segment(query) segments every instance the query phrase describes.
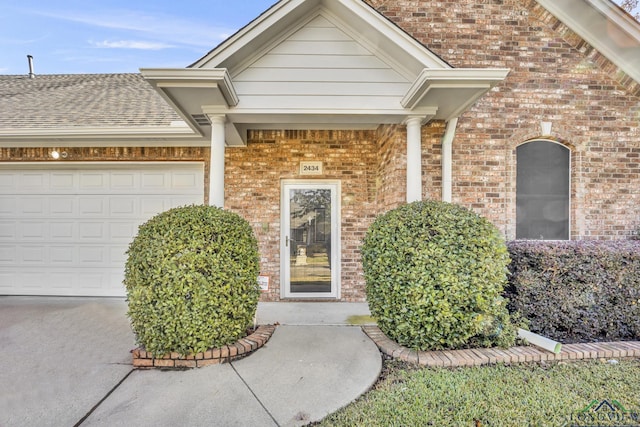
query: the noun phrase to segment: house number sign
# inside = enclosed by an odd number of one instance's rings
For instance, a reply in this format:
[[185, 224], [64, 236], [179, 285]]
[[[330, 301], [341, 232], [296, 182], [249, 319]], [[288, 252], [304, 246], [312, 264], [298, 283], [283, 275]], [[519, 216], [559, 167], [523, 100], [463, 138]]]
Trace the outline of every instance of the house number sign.
[[300, 175], [323, 175], [323, 163], [318, 161], [311, 162], [300, 162]]

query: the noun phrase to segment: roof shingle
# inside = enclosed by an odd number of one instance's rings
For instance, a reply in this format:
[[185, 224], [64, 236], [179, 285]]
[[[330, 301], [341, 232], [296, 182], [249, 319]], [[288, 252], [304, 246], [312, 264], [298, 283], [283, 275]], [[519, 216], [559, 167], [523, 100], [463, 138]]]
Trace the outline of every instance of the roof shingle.
[[18, 130], [35, 129], [62, 129], [96, 127], [115, 128], [150, 127], [166, 127], [180, 118], [175, 112], [139, 74], [70, 74], [68, 75], [37, 75], [34, 79], [21, 75], [0, 75], [0, 129], [14, 129]]

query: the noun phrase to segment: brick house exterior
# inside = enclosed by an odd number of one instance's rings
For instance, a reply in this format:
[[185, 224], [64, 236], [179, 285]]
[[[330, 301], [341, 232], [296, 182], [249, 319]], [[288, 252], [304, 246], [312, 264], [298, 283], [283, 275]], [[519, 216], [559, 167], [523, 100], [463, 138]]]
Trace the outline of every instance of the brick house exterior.
[[[296, 297], [282, 289], [284, 243], [290, 236], [282, 227], [283, 183], [339, 183], [339, 271], [337, 290], [330, 298], [345, 301], [363, 301], [364, 287], [359, 249], [368, 226], [379, 213], [416, 198], [451, 200], [489, 218], [510, 240], [517, 237], [518, 148], [531, 141], [553, 142], [569, 149], [568, 222], [569, 239], [630, 239], [640, 226], [640, 62], [640, 25], [607, 0], [573, 0], [561, 11], [552, 2], [531, 0], [441, 0], [419, 1], [391, 0], [318, 0], [296, 1], [283, 0], [186, 70], [142, 70], [142, 75], [0, 77], [0, 116], [0, 168], [22, 164], [43, 168], [66, 161], [72, 170], [76, 165], [159, 162], [186, 162], [203, 165], [202, 202], [220, 205], [242, 215], [252, 224], [259, 241], [262, 274], [269, 276], [269, 288], [263, 294], [264, 301]], [[311, 18], [319, 14], [365, 47], [379, 37], [374, 57], [398, 63], [397, 74], [418, 76], [402, 90], [404, 105], [384, 114], [380, 111], [362, 113], [362, 106], [338, 108], [338, 115], [303, 104], [300, 112], [287, 105], [276, 108], [270, 104], [242, 111], [246, 103], [282, 102], [269, 94], [287, 80], [284, 71], [277, 78], [249, 81], [250, 73], [268, 73], [260, 61], [296, 34], [290, 30], [307, 18], [305, 31], [334, 29]], [[470, 71], [452, 78], [411, 71], [416, 68]], [[321, 175], [301, 175], [301, 162], [321, 162]], [[282, 86], [295, 106], [302, 85]], [[433, 81], [445, 86], [435, 101], [429, 99]], [[384, 22], [388, 25], [361, 40], [357, 35]], [[414, 155], [415, 128], [409, 123], [418, 116], [418, 156]], [[417, 64], [399, 64], [421, 47]], [[6, 232], [1, 243], [7, 248], [19, 233]], [[599, 32], [604, 26], [611, 39], [598, 46]], [[9, 294], [26, 293], [16, 284], [4, 287]], [[480, 81], [472, 71], [481, 69], [492, 73]], [[304, 97], [306, 103], [322, 99], [315, 91]], [[77, 87], [73, 104], [62, 102]], [[319, 79], [313, 90], [332, 87]], [[52, 150], [67, 156], [53, 161]], [[572, 21], [571, 10], [585, 10]], [[271, 43], [256, 45], [261, 36]], [[449, 139], [450, 155], [442, 148]], [[282, 60], [282, 53], [267, 59]], [[362, 22], [352, 19], [364, 15]]]

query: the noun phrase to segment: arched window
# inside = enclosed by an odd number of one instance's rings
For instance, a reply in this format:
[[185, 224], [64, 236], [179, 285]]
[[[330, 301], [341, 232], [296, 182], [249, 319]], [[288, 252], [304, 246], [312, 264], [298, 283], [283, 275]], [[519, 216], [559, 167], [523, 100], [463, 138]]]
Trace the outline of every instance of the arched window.
[[565, 240], [569, 239], [570, 174], [570, 151], [567, 147], [551, 141], [541, 140], [536, 140], [523, 144], [517, 148], [517, 174], [516, 203], [517, 207], [516, 220], [516, 239]]

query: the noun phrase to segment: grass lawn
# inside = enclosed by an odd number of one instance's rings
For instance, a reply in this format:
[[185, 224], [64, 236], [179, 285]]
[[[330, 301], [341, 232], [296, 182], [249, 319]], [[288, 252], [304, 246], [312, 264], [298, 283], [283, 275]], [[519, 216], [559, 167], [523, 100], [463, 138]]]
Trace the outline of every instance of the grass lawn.
[[[355, 402], [326, 418], [317, 425], [326, 426], [501, 426], [572, 426], [570, 416], [574, 414], [574, 425], [640, 425], [639, 421], [628, 421], [633, 413], [640, 414], [640, 360], [621, 360], [617, 365], [597, 360], [585, 362], [486, 366], [473, 368], [437, 369], [416, 367], [392, 360], [385, 362], [381, 379], [374, 388]], [[580, 421], [577, 414], [595, 400], [620, 403], [628, 412], [624, 423], [597, 424]], [[597, 412], [594, 407], [582, 414], [582, 420], [589, 416], [610, 416], [603, 407]]]

